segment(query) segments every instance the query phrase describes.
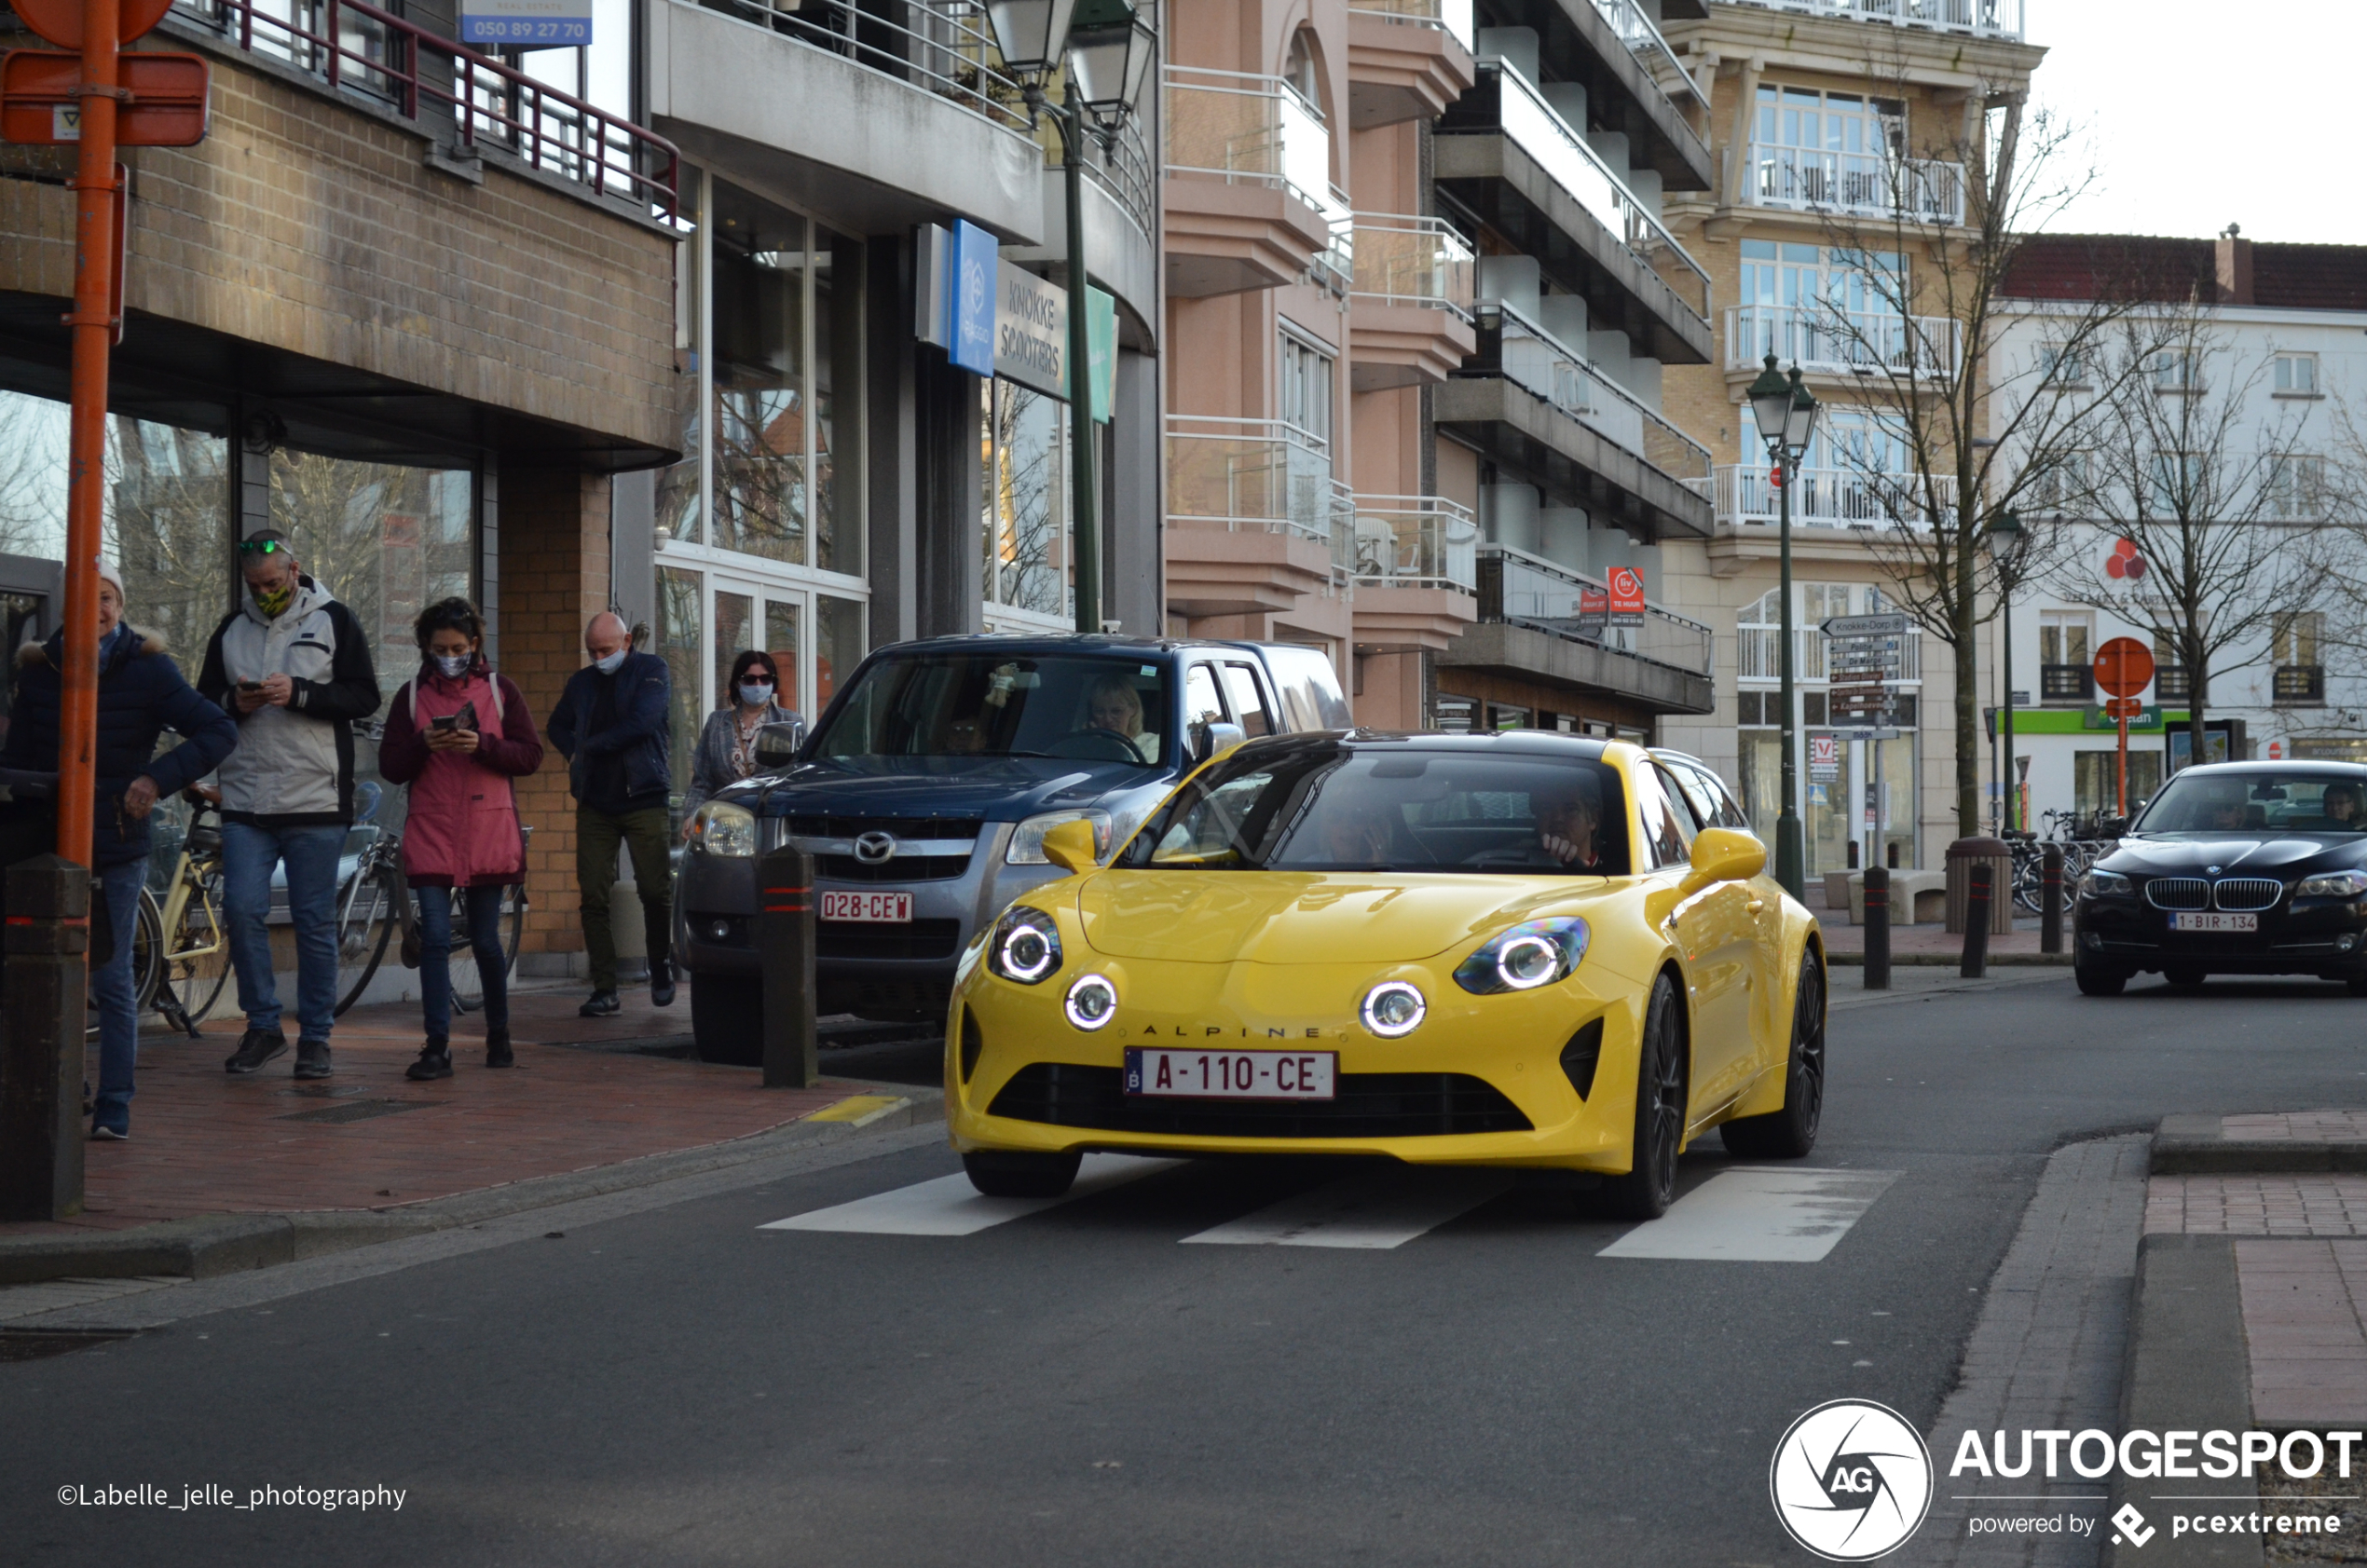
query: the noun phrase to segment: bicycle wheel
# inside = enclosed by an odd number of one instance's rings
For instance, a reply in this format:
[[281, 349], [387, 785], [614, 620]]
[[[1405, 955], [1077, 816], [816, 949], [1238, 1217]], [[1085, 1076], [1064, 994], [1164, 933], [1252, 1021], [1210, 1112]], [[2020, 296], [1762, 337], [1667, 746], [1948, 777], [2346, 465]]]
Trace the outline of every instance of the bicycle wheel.
[[181, 928], [168, 947], [156, 1004], [161, 1013], [168, 1002], [182, 1016], [173, 1022], [191, 1028], [203, 1022], [217, 1003], [232, 970], [226, 935], [220, 923], [221, 879], [219, 869], [208, 871], [194, 888], [182, 914]]
[[[144, 886], [139, 893], [133, 931], [128, 935], [132, 944], [132, 970], [135, 1018], [146, 1010], [155, 993], [157, 955], [162, 951], [158, 911], [150, 892]], [[86, 992], [86, 1034], [95, 1040], [100, 1026], [97, 999]], [[118, 941], [126, 934], [117, 933]]]
[[2013, 895], [2017, 907], [2028, 914], [2040, 914], [2043, 909], [2043, 866], [2037, 856], [2018, 856], [2014, 864], [2012, 877]]
[[[458, 1012], [476, 1011], [484, 1003], [484, 977], [473, 948], [464, 944], [457, 931], [450, 964], [452, 1003]], [[505, 976], [513, 969], [520, 942], [527, 904], [523, 884], [502, 887], [499, 926]]]
[[341, 1016], [354, 1004], [377, 970], [400, 918], [398, 901], [410, 895], [398, 871], [364, 856], [339, 889], [335, 907], [338, 963], [337, 1000], [333, 1016]]

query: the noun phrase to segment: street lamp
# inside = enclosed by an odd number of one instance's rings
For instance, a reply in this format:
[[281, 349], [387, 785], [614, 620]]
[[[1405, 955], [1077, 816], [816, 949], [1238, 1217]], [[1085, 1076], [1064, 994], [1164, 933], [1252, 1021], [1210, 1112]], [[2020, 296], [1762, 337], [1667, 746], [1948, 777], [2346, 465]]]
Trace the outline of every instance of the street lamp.
[[[1082, 198], [1085, 137], [1088, 119], [1107, 148], [1136, 104], [1156, 50], [1156, 37], [1136, 7], [1124, 0], [987, 0], [988, 20], [1006, 70], [1022, 89], [1031, 119], [1040, 111], [1049, 114], [1062, 135], [1066, 205], [1066, 277], [1069, 294], [1068, 349], [1075, 628], [1081, 634], [1101, 633], [1101, 560], [1094, 456], [1089, 316]], [[1069, 67], [1062, 105], [1049, 104], [1043, 84], [1065, 58]]]
[[1756, 423], [1774, 467], [1779, 498], [1780, 598], [1781, 808], [1775, 850], [1777, 880], [1796, 898], [1803, 896], [1805, 875], [1804, 830], [1799, 809], [1797, 716], [1790, 494], [1812, 439], [1819, 404], [1803, 384], [1797, 363], [1786, 375], [1772, 350], [1765, 356], [1764, 368], [1747, 390]]
[[1995, 516], [1985, 532], [1984, 541], [1998, 575], [2002, 616], [2001, 656], [2004, 689], [2000, 727], [2004, 750], [2003, 785], [2004, 789], [2003, 820], [2006, 832], [2019, 829], [2018, 777], [2014, 743], [2014, 704], [2011, 620], [2012, 573], [2024, 535], [2017, 511], [2006, 508]]

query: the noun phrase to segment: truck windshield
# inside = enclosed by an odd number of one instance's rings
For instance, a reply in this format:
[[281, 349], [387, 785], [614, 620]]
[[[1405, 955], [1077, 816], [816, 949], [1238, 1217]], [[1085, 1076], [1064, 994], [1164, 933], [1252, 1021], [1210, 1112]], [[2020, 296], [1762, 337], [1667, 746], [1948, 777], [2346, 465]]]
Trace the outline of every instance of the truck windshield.
[[981, 650], [885, 658], [872, 664], [817, 735], [814, 756], [823, 759], [978, 756], [1031, 757], [1154, 766], [1161, 760], [1170, 712], [1167, 669], [1161, 664], [1126, 658], [1058, 655], [1018, 655]]

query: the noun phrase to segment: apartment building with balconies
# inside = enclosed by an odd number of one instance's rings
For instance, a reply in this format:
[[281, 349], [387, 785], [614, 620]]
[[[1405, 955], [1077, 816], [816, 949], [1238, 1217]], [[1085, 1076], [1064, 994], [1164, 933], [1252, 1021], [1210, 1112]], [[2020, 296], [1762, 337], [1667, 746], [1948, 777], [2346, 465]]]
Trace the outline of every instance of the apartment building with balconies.
[[1871, 731], [1830, 707], [1820, 622], [1831, 616], [1896, 609], [1914, 552], [1890, 544], [1924, 523], [1880, 476], [1909, 466], [1892, 408], [1902, 386], [1952, 382], [1966, 348], [1930, 287], [1935, 246], [1959, 235], [1994, 124], [2022, 99], [2044, 50], [2025, 41], [2020, 0], [1712, 0], [1703, 15], [1665, 20], [1664, 34], [1703, 95], [1713, 179], [1665, 202], [1665, 223], [1706, 273], [1715, 305], [1707, 361], [1667, 373], [1662, 413], [1709, 451], [1709, 525], [1701, 538], [1662, 546], [1664, 596], [1686, 616], [1709, 625], [1716, 641], [1717, 702], [1711, 713], [1665, 724], [1667, 740], [1709, 760], [1734, 784], [1760, 831], [1771, 833], [1780, 808], [1778, 493], [1744, 391], [1772, 354], [1786, 372], [1797, 364], [1824, 411], [1792, 492], [1799, 765], [1811, 872], [1895, 855], [1900, 866], [1930, 865], [1956, 833], [1951, 661], [1945, 644], [1912, 634], [1893, 729]]

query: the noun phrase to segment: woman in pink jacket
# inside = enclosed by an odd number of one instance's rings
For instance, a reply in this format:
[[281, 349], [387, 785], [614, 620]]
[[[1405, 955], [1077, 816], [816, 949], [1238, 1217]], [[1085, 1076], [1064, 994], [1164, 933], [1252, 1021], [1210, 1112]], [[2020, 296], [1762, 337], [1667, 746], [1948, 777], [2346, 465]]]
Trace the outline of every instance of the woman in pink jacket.
[[415, 623], [423, 664], [391, 703], [380, 745], [379, 771], [388, 782], [410, 785], [402, 852], [404, 873], [417, 898], [426, 1044], [405, 1077], [420, 1081], [451, 1078], [449, 961], [454, 892], [466, 892], [468, 933], [484, 983], [487, 1068], [513, 1066], [508, 1025], [506, 962], [498, 927], [503, 889], [525, 879], [524, 843], [512, 780], [538, 770], [543, 751], [525, 700], [515, 685], [494, 672], [482, 656], [483, 620], [468, 600], [454, 596], [429, 607]]

